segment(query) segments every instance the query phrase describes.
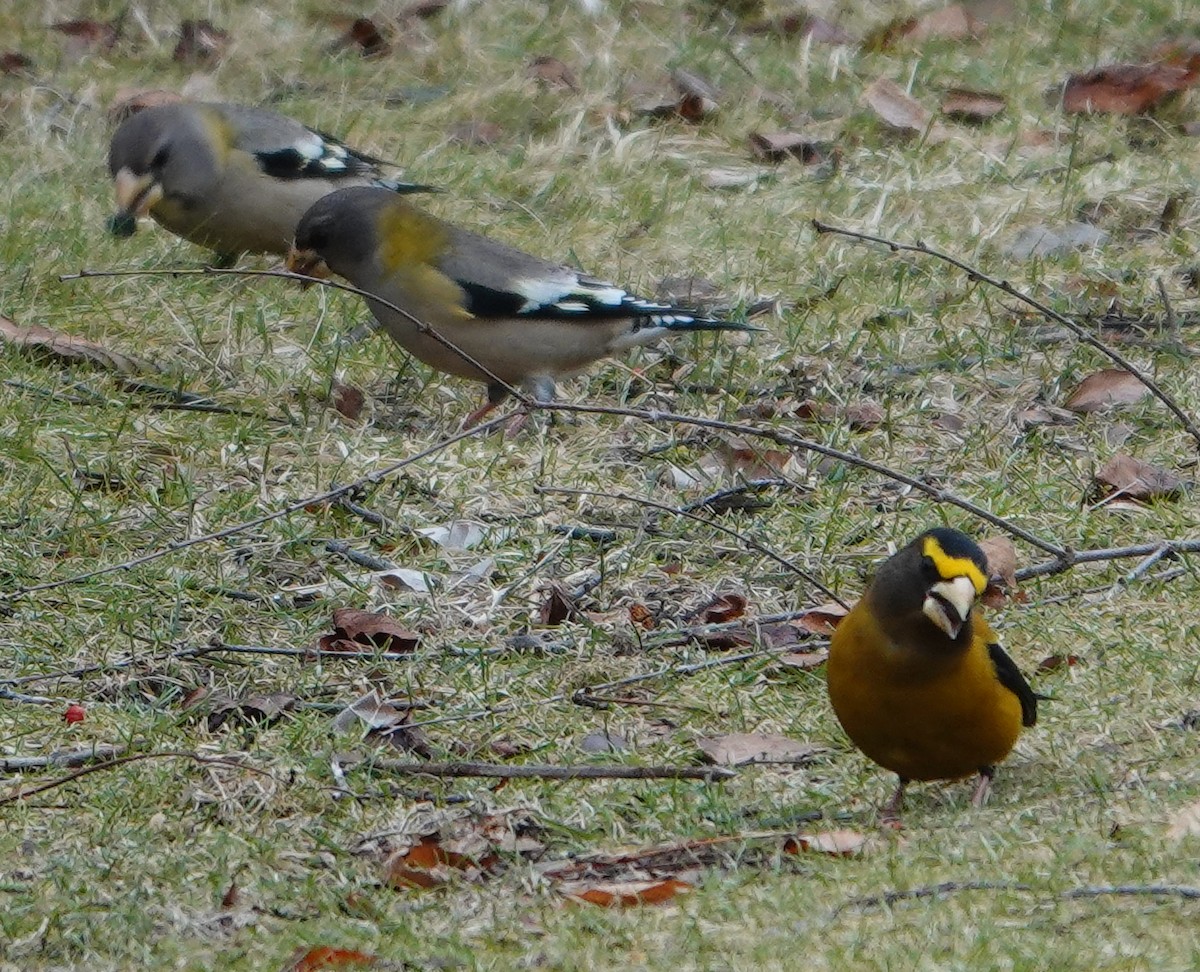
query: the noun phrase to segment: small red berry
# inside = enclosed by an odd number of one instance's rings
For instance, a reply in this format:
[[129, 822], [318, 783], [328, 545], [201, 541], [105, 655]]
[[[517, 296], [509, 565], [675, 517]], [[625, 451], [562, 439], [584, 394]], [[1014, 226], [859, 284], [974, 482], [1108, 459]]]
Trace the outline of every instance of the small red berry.
[[72, 724], [84, 721], [86, 714], [84, 706], [77, 704], [71, 704], [66, 709], [63, 717], [65, 722]]

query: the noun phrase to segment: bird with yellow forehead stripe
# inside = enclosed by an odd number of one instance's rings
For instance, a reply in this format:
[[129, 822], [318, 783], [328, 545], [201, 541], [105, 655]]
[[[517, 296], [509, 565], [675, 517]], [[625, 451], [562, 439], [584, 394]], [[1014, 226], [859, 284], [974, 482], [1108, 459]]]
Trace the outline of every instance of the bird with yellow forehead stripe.
[[836, 716], [852, 741], [874, 762], [900, 776], [897, 790], [882, 812], [885, 822], [898, 821], [905, 785], [911, 780], [957, 779], [979, 773], [972, 801], [977, 807], [985, 801], [996, 764], [1011, 752], [1022, 728], [1036, 723], [1037, 697], [1011, 658], [1001, 648], [994, 632], [973, 608], [987, 586], [988, 566], [984, 553], [974, 541], [956, 529], [934, 528], [916, 538], [880, 566], [868, 589], [834, 631], [827, 666], [828, 691]]

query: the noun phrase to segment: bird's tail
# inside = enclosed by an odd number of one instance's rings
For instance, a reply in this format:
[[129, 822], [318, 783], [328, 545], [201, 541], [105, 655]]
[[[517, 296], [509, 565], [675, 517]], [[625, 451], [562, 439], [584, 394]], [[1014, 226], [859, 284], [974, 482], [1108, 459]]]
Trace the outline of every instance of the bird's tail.
[[439, 187], [430, 185], [405, 182], [393, 179], [375, 179], [375, 185], [398, 194], [439, 193], [445, 191]]
[[700, 316], [683, 311], [646, 315], [642, 327], [659, 328], [672, 331], [723, 331], [762, 332], [766, 329], [743, 322]]

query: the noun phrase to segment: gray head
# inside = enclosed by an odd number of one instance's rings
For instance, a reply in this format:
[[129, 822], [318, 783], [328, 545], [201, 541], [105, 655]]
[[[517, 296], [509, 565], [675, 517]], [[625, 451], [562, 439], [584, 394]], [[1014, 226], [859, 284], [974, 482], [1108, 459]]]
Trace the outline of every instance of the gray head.
[[306, 212], [297, 225], [294, 250], [313, 254], [325, 261], [332, 271], [352, 279], [350, 271], [371, 261], [377, 248], [379, 211], [398, 202], [395, 193], [386, 188], [374, 186], [360, 186], [335, 191], [321, 198]]
[[218, 172], [213, 146], [220, 143], [222, 133], [208, 129], [221, 124], [217, 116], [209, 116], [194, 105], [172, 104], [145, 109], [126, 120], [115, 132], [110, 145], [109, 168], [115, 183], [118, 209], [111, 228], [120, 235], [129, 235], [134, 218], [145, 215], [160, 199], [180, 208], [191, 208], [209, 196]]

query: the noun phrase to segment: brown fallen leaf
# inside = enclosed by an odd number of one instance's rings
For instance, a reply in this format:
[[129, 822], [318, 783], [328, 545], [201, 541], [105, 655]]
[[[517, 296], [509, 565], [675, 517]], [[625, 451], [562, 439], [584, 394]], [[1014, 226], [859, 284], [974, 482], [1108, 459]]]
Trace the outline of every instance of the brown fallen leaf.
[[1166, 836], [1169, 840], [1178, 841], [1183, 839], [1200, 837], [1200, 802], [1195, 802], [1184, 807], [1173, 815], [1166, 831]]
[[358, 420], [361, 416], [366, 400], [364, 392], [356, 386], [344, 383], [335, 379], [331, 390], [329, 404], [343, 417], [352, 421]]
[[1073, 667], [1081, 663], [1081, 657], [1074, 654], [1055, 654], [1042, 659], [1037, 665], [1035, 670], [1039, 673], [1043, 673], [1052, 672], [1065, 667]]
[[1007, 588], [1015, 589], [1017, 585], [1016, 573], [1017, 558], [1016, 549], [1012, 540], [1005, 536], [999, 536], [984, 539], [978, 543], [986, 557], [989, 569], [989, 582], [1001, 584]]
[[734, 620], [744, 615], [748, 604], [747, 599], [742, 595], [730, 592], [717, 595], [711, 600], [694, 611], [688, 617], [704, 624], [720, 624]]
[[1076, 415], [1064, 409], [1055, 407], [1035, 404], [1027, 408], [1019, 410], [1013, 416], [1015, 422], [1023, 429], [1027, 429], [1044, 425], [1071, 425], [1079, 421]]
[[803, 852], [824, 854], [832, 856], [845, 857], [855, 856], [863, 852], [871, 844], [871, 836], [847, 828], [811, 834], [799, 834], [787, 840], [784, 849], [786, 853], [797, 854]]
[[748, 136], [752, 155], [758, 160], [776, 163], [792, 158], [806, 165], [822, 164], [837, 157], [837, 150], [833, 143], [815, 139], [801, 132], [760, 132], [754, 131]]
[[107, 52], [114, 47], [119, 37], [122, 24], [121, 18], [113, 22], [101, 22], [91, 19], [78, 19], [58, 22], [51, 25], [51, 29], [65, 36], [68, 56], [75, 60], [92, 51]]
[[434, 888], [446, 883], [456, 871], [468, 871], [482, 866], [469, 856], [444, 848], [437, 834], [423, 837], [418, 843], [406, 852], [394, 855], [385, 862], [385, 883], [397, 890]]
[[822, 747], [800, 741], [783, 735], [766, 733], [733, 733], [701, 738], [696, 743], [710, 762], [719, 765], [736, 766], [762, 762], [804, 765], [825, 751]]
[[837, 24], [803, 10], [797, 10], [784, 13], [772, 19], [755, 22], [745, 28], [748, 33], [775, 33], [787, 37], [811, 38], [813, 42], [837, 45], [854, 44], [855, 38]]
[[1073, 113], [1101, 113], [1131, 115], [1148, 112], [1176, 93], [1191, 87], [1197, 80], [1196, 74], [1188, 68], [1161, 63], [1139, 64], [1109, 64], [1085, 73], [1070, 76], [1063, 90], [1062, 103], [1065, 111]]
[[353, 20], [344, 32], [330, 46], [331, 52], [347, 48], [356, 48], [363, 58], [375, 58], [390, 54], [391, 46], [374, 21], [366, 17], [360, 17]]
[[862, 101], [886, 124], [897, 131], [920, 135], [931, 145], [947, 140], [949, 134], [945, 128], [934, 119], [931, 112], [907, 94], [891, 80], [881, 77], [872, 82], [863, 92]]
[[357, 950], [335, 948], [328, 946], [317, 946], [312, 948], [298, 950], [280, 972], [319, 972], [323, 970], [363, 968], [377, 968], [379, 961], [377, 957]]
[[985, 30], [984, 24], [977, 19], [963, 4], [953, 4], [946, 7], [928, 12], [915, 18], [908, 30], [897, 38], [912, 42], [921, 42], [929, 40], [940, 40], [963, 41], [978, 39]]
[[828, 650], [823, 649], [810, 652], [791, 652], [779, 655], [776, 661], [779, 665], [802, 670], [811, 670], [819, 667], [828, 661]]
[[560, 584], [552, 583], [545, 590], [545, 597], [538, 611], [539, 621], [543, 626], [557, 626], [578, 615], [578, 605], [568, 592]]
[[179, 38], [173, 53], [173, 59], [177, 62], [194, 65], [211, 65], [221, 60], [225, 54], [230, 41], [230, 35], [206, 19], [181, 21]]
[[995, 93], [956, 88], [944, 92], [940, 108], [942, 113], [956, 121], [978, 124], [985, 122], [1001, 114], [1006, 109], [1006, 99], [1001, 95]]
[[1113, 406], [1133, 404], [1150, 394], [1147, 386], [1129, 371], [1114, 368], [1101, 370], [1086, 377], [1074, 390], [1063, 406], [1074, 412], [1086, 414]]
[[82, 337], [64, 334], [39, 325], [23, 327], [6, 317], [0, 316], [0, 341], [34, 356], [69, 364], [88, 364], [123, 375], [158, 373], [159, 369], [147, 362], [122, 352], [114, 351], [98, 343]]
[[527, 70], [528, 76], [546, 86], [551, 87], [565, 88], [577, 93], [579, 90], [575, 76], [569, 67], [562, 61], [556, 57], [544, 55], [534, 57]]
[[627, 881], [564, 885], [562, 890], [570, 899], [585, 902], [604, 907], [629, 907], [666, 902], [693, 889], [692, 883], [672, 878], [660, 881]]
[[32, 59], [17, 51], [5, 51], [0, 54], [0, 74], [9, 75], [21, 75], [26, 74], [32, 70], [34, 66]]
[[334, 634], [322, 635], [318, 640], [318, 648], [327, 651], [361, 651], [364, 647], [399, 653], [413, 651], [420, 644], [420, 635], [408, 629], [386, 614], [352, 608], [340, 608], [333, 611]]
[[1096, 471], [1095, 480], [1101, 488], [1111, 488], [1110, 496], [1120, 496], [1135, 500], [1146, 502], [1151, 500], [1177, 497], [1182, 487], [1180, 478], [1168, 470], [1139, 460], [1127, 454], [1119, 453], [1114, 455]]
[[848, 613], [848, 608], [841, 604], [830, 601], [807, 610], [804, 614], [793, 622], [803, 630], [822, 635], [831, 634], [833, 630]]

